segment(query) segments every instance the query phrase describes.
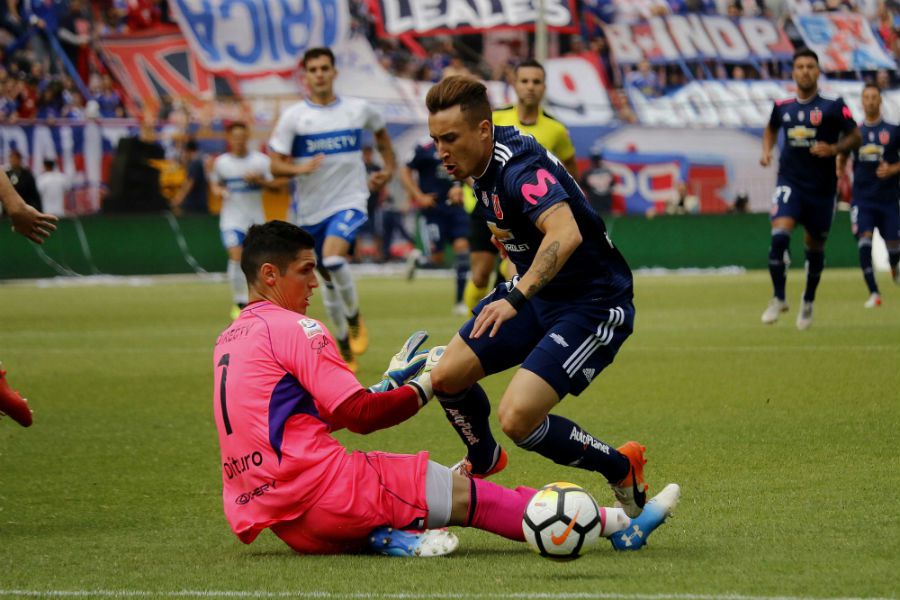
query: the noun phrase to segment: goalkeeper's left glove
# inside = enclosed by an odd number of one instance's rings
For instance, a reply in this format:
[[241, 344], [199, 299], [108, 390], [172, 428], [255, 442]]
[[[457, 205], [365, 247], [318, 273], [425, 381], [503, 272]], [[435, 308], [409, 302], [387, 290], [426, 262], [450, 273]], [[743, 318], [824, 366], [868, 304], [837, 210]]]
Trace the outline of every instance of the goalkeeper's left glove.
[[445, 346], [436, 346], [428, 352], [425, 364], [420, 374], [407, 382], [418, 390], [423, 406], [432, 398], [434, 394], [431, 382], [431, 377], [430, 373], [440, 360], [446, 348]]
[[426, 364], [429, 353], [428, 348], [420, 349], [428, 337], [427, 331], [416, 331], [406, 340], [399, 350], [392, 358], [380, 381], [368, 389], [372, 392], [380, 392], [392, 390], [405, 384], [421, 373]]

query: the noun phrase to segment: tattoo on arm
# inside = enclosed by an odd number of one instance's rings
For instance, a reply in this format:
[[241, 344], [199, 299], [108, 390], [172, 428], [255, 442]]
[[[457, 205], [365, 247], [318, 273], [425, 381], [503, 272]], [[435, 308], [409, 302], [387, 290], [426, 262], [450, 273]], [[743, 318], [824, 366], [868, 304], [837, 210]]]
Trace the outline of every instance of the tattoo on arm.
[[526, 292], [527, 297], [532, 297], [548, 283], [558, 271], [558, 254], [560, 247], [559, 241], [554, 241], [537, 256], [535, 261], [528, 272], [534, 271], [538, 276], [538, 281], [530, 286]]

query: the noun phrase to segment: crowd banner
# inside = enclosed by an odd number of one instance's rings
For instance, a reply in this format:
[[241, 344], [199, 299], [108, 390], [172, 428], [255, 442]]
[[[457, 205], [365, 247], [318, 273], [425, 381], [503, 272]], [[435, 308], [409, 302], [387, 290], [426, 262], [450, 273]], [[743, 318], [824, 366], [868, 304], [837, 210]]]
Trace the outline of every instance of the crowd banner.
[[806, 45], [817, 53], [822, 70], [828, 72], [865, 71], [881, 69], [896, 69], [895, 62], [876, 39], [867, 21], [860, 14], [839, 12], [841, 13], [820, 13], [797, 16], [793, 19]]
[[77, 214], [88, 214], [99, 210], [104, 187], [109, 178], [112, 157], [120, 139], [134, 134], [138, 128], [135, 121], [123, 119], [108, 119], [110, 120], [61, 123], [26, 122], [0, 125], [0, 159], [7, 165], [10, 151], [16, 149], [22, 154], [25, 164], [37, 175], [43, 172], [43, 160], [55, 160], [61, 167], [61, 171], [68, 176], [73, 185], [73, 191], [67, 209]]
[[[370, 6], [376, 17], [380, 36], [396, 37], [402, 35], [429, 36], [440, 34], [451, 34], [471, 33], [505, 28], [533, 30], [538, 11], [537, 2], [525, 0], [369, 0]], [[573, 32], [577, 31], [578, 23], [575, 0], [544, 0], [544, 17], [550, 30]]]
[[104, 58], [123, 87], [131, 92], [130, 96], [135, 98], [160, 100], [162, 95], [197, 103], [202, 98], [213, 96], [214, 92], [221, 92], [223, 82], [235, 90], [233, 78], [214, 75], [204, 68], [179, 31], [137, 33], [103, 37], [99, 43]]
[[665, 212], [665, 207], [678, 201], [680, 184], [688, 180], [688, 162], [685, 156], [677, 154], [636, 153], [608, 151], [603, 154], [604, 165], [612, 171], [616, 180], [613, 191], [618, 210], [624, 208], [624, 212], [644, 214], [650, 211]]
[[349, 33], [349, 9], [346, 0], [235, 0], [224, 2], [211, 2], [207, 0], [168, 0], [172, 14], [193, 51], [210, 72], [238, 75], [260, 75], [293, 71], [307, 48], [319, 46], [333, 46], [343, 41]]
[[723, 16], [703, 15], [657, 17], [634, 23], [616, 23], [604, 25], [605, 34], [616, 62], [620, 65], [634, 65], [645, 59], [655, 63], [685, 60], [719, 60], [729, 62], [747, 62], [775, 60], [784, 60], [790, 58], [793, 48], [787, 36], [774, 21], [762, 18], [743, 18], [733, 19]]

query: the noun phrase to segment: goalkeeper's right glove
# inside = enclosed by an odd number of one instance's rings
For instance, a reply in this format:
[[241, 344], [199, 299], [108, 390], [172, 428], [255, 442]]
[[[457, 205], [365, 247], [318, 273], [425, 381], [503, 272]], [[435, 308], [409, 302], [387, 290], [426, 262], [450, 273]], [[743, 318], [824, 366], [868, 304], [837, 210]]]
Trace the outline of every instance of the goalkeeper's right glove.
[[421, 373], [426, 364], [429, 353], [428, 349], [419, 349], [428, 337], [427, 331], [416, 331], [408, 337], [400, 349], [392, 358], [387, 369], [383, 374], [381, 381], [368, 389], [373, 392], [380, 392], [392, 390], [405, 384]]

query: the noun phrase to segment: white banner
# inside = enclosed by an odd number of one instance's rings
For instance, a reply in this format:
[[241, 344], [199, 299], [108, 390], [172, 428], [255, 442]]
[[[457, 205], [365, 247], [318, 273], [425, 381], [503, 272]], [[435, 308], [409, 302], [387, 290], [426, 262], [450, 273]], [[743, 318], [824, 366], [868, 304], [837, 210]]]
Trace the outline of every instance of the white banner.
[[859, 14], [843, 12], [839, 13], [817, 13], [795, 17], [794, 22], [806, 45], [817, 53], [823, 71], [834, 72], [886, 69], [896, 69], [896, 63], [876, 39], [868, 22]]
[[346, 0], [234, 0], [226, 2], [211, 2], [207, 0], [169, 0], [172, 15], [195, 53], [209, 71], [239, 75], [257, 75], [294, 70], [306, 49], [319, 46], [333, 46], [345, 40], [349, 30], [349, 11]]
[[[518, 28], [533, 29], [539, 3], [529, 0], [376, 0], [372, 4], [376, 9], [380, 32], [386, 36], [413, 35], [433, 35], [439, 33], [461, 33], [481, 31], [496, 28]], [[544, 18], [551, 29], [575, 31], [578, 24], [574, 0], [544, 0]]]

